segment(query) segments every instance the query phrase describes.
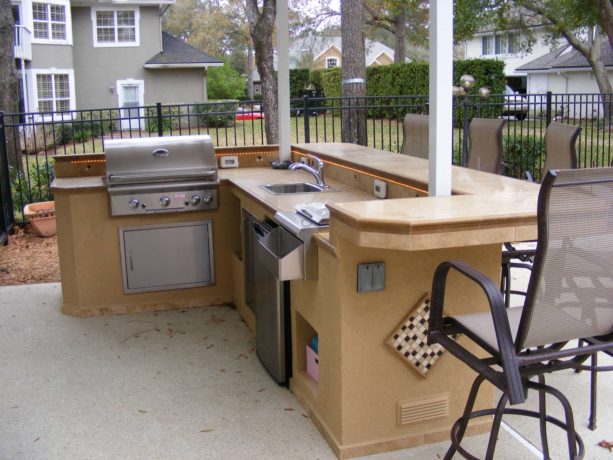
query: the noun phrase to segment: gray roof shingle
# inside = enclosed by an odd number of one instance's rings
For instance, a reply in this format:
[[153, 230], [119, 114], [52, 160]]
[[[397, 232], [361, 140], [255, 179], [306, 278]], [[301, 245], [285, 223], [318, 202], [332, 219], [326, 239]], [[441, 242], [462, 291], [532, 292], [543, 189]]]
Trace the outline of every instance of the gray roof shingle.
[[222, 61], [209, 55], [174, 37], [166, 32], [162, 32], [162, 47], [163, 51], [155, 55], [145, 63], [145, 66], [154, 66], [165, 65], [172, 66], [191, 65], [214, 66], [223, 65]]
[[[568, 45], [564, 45], [517, 68], [518, 71], [527, 71], [546, 70], [570, 68], [592, 68], [586, 58], [576, 50]], [[603, 40], [601, 47], [601, 55], [605, 66], [613, 66], [613, 51], [608, 40]]]

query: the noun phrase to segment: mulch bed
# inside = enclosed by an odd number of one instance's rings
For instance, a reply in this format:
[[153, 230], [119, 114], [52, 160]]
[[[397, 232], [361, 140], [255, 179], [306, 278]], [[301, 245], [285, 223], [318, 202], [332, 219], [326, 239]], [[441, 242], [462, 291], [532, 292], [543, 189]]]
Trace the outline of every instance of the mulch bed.
[[39, 283], [60, 282], [59, 262], [57, 252], [57, 236], [41, 238], [32, 233], [28, 226], [24, 229], [16, 228], [9, 237], [9, 244], [5, 246], [0, 246], [0, 286]]

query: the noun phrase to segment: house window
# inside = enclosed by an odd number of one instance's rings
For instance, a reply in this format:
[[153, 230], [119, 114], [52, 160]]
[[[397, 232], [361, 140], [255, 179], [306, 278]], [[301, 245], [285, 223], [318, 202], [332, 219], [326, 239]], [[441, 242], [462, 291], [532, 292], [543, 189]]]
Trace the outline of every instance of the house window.
[[70, 86], [70, 75], [61, 73], [39, 74], [36, 75], [36, 91], [38, 104], [37, 109], [40, 112], [64, 112], [70, 110], [71, 95]]
[[45, 41], [54, 41], [67, 42], [67, 21], [66, 6], [62, 4], [45, 3], [33, 2], [32, 7], [33, 29], [34, 39]]
[[330, 57], [326, 59], [326, 67], [327, 69], [334, 68], [338, 67], [338, 58], [334, 57]]
[[507, 55], [520, 53], [520, 35], [517, 33], [511, 33], [509, 34], [500, 34], [480, 37], [482, 38], [482, 55], [486, 56], [489, 55]]
[[507, 36], [508, 35], [496, 35], [495, 38], [495, 47], [494, 54], [499, 55], [503, 54], [507, 54], [508, 45]]
[[520, 36], [518, 33], [508, 34], [508, 50], [509, 54], [518, 54], [520, 51]]
[[139, 9], [112, 9], [92, 8], [92, 17], [94, 36], [94, 46], [100, 47], [121, 46], [139, 46]]
[[493, 54], [493, 36], [483, 36], [482, 39], [482, 55], [489, 55]]

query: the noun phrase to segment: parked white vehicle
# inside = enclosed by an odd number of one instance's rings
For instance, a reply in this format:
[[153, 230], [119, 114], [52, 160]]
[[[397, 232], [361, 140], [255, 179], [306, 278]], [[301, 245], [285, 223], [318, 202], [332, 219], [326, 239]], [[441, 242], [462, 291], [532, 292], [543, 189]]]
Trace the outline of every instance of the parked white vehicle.
[[526, 97], [519, 94], [507, 85], [505, 88], [505, 100], [502, 113], [503, 116], [514, 116], [518, 120], [523, 120], [528, 117], [529, 105]]

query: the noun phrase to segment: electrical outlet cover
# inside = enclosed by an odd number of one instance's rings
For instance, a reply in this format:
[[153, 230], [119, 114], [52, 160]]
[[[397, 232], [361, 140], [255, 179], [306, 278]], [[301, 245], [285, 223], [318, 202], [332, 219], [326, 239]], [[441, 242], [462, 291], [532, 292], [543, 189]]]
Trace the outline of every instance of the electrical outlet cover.
[[239, 165], [238, 156], [222, 156], [220, 160], [220, 167], [223, 168], [238, 168]]
[[383, 199], [387, 197], [387, 189], [386, 185], [387, 185], [385, 181], [375, 179], [373, 185], [373, 191], [375, 196], [379, 198]]

